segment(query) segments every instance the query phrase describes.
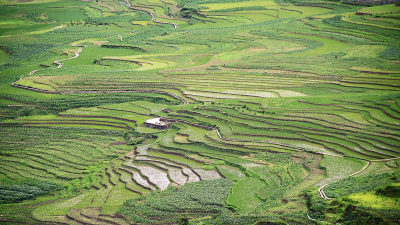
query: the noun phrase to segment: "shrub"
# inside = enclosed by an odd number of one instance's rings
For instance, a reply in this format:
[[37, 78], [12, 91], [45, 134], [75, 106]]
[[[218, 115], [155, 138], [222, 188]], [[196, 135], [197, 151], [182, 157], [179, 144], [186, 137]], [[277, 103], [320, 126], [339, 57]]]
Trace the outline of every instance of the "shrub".
[[361, 208], [352, 205], [348, 205], [346, 208], [342, 218], [343, 218], [343, 223], [340, 224], [351, 225], [366, 224], [383, 225], [390, 224], [386, 222], [382, 219], [382, 218], [372, 214], [369, 212]]
[[390, 185], [384, 188], [381, 188], [376, 191], [376, 194], [381, 195], [387, 196], [389, 197], [400, 198], [400, 186], [398, 185]]

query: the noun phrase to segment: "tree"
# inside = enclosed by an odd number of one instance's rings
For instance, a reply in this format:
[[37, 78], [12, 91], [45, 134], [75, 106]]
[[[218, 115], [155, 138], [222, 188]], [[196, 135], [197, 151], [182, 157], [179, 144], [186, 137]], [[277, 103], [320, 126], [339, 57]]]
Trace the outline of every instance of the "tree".
[[178, 225], [189, 225], [189, 219], [185, 216], [186, 217], [179, 218], [178, 221]]

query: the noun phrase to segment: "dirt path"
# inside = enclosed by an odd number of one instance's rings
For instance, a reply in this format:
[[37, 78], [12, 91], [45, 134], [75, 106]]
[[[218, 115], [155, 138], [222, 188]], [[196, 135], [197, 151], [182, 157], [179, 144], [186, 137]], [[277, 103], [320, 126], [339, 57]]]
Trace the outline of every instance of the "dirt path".
[[174, 28], [176, 28], [179, 26], [175, 23], [164, 22], [158, 21], [153, 12], [143, 9], [133, 6], [131, 4], [129, 0], [125, 0], [126, 3], [128, 8], [139, 11], [142, 11], [147, 13], [151, 15], [152, 17], [152, 19], [154, 23], [165, 24], [169, 24], [174, 26]]
[[[56, 69], [60, 68], [65, 64], [59, 62], [62, 61], [63, 61], [76, 58], [79, 57], [80, 54], [79, 53], [84, 49], [80, 48], [74, 53], [75, 55], [69, 58], [62, 59], [54, 61], [53, 63], [57, 65], [57, 67], [55, 68], [50, 68], [40, 69], [34, 70], [29, 73], [29, 75], [33, 75], [35, 73], [39, 71], [41, 71], [49, 69]], [[73, 44], [70, 46], [75, 47], [88, 47], [85, 45], [77, 45]], [[12, 85], [14, 86], [14, 82]]]
[[[373, 160], [367, 161], [366, 165], [360, 170], [342, 179], [344, 179], [353, 176], [354, 176], [366, 170], [372, 161], [373, 162], [384, 162], [393, 160], [400, 159], [400, 157], [397, 157], [393, 158], [383, 159], [377, 160]], [[320, 187], [318, 190], [320, 194], [323, 199], [333, 199], [328, 197], [327, 197], [323, 190], [329, 183]]]
[[[29, 73], [29, 77], [30, 76], [36, 73], [36, 72], [45, 70], [50, 69], [57, 69], [61, 68], [64, 64], [59, 62], [72, 59], [79, 57], [84, 47], [88, 47], [85, 45], [81, 45], [71, 44], [72, 47], [81, 47], [74, 53], [75, 55], [69, 58], [61, 59], [52, 62], [58, 66], [54, 68], [47, 68], [34, 70]], [[30, 90], [38, 92], [53, 94], [57, 94], [59, 92], [55, 91], [50, 91], [46, 90], [18, 84], [14, 84], [16, 83], [14, 81], [11, 85], [14, 87]]]
[[[59, 62], [72, 59], [79, 57], [80, 54], [79, 53], [84, 49], [80, 48], [74, 53], [76, 54], [72, 57], [64, 59], [62, 59], [54, 61], [54, 64], [58, 65], [57, 66], [57, 68], [61, 68], [64, 64]], [[73, 44], [72, 46], [74, 47], [77, 46]]]
[[326, 186], [330, 183], [326, 184], [320, 187], [318, 190], [320, 194], [321, 198], [331, 200], [329, 199], [333, 199], [328, 197], [327, 197], [323, 190], [324, 187], [325, 189], [325, 185]]
[[[79, 57], [80, 53], [84, 49], [80, 48], [74, 53], [75, 55], [69, 58], [62, 59], [54, 61], [53, 63], [57, 65], [57, 67], [55, 68], [49, 68], [34, 70], [29, 73], [29, 75], [33, 75], [35, 73], [39, 71], [42, 71], [48, 69], [56, 69], [60, 68], [65, 64], [59, 62], [62, 61], [63, 61], [76, 58]], [[70, 46], [75, 47], [88, 47], [85, 45], [79, 45], [73, 44]]]
[[[297, 148], [295, 149], [302, 150], [315, 154], [332, 156], [336, 157], [340, 157], [342, 158], [347, 156], [341, 156], [328, 153], [318, 152], [313, 152], [309, 150], [305, 149], [299, 149]], [[330, 183], [328, 183], [323, 185], [322, 185], [318, 190], [320, 194], [321, 198], [326, 199], [333, 199], [331, 198], [330, 198], [325, 194], [323, 189]], [[221, 135], [219, 130], [217, 129], [215, 129], [216, 132], [218, 136], [221, 140], [228, 141], [251, 141], [249, 140], [238, 140], [226, 138]], [[362, 172], [367, 169], [367, 168], [370, 164], [370, 161], [367, 160], [367, 164], [360, 170], [342, 179], [344, 179], [348, 177], [354, 176]], [[398, 158], [385, 159], [379, 160], [370, 160], [373, 161], [387, 161], [397, 159], [399, 159], [400, 157], [396, 157]], [[294, 147], [284, 144], [279, 144], [288, 147]], [[273, 142], [265, 141], [261, 141], [267, 143], [271, 143]], [[279, 143], [274, 143], [277, 144]]]
[[330, 223], [325, 221], [321, 221], [316, 219], [311, 218], [308, 213], [307, 211], [306, 213], [307, 219], [311, 221], [320, 222], [318, 223], [332, 224]]
[[366, 168], [370, 165], [370, 161], [367, 161], [367, 164], [360, 170], [348, 176], [349, 177], [356, 175], [362, 172], [366, 169], [368, 169]]
[[[327, 184], [325, 184], [318, 189], [319, 192], [321, 197], [324, 199], [329, 199], [327, 200], [333, 199], [326, 196], [326, 195], [323, 190], [323, 189], [329, 184], [331, 183], [327, 183]], [[367, 169], [367, 168], [370, 164], [370, 161], [367, 161], [367, 163], [361, 170], [357, 171], [354, 173], [348, 176], [343, 178], [344, 179], [348, 178], [349, 177], [354, 176], [362, 172]]]
[[383, 159], [375, 160], [371, 160], [371, 162], [384, 162], [394, 160], [400, 159], [400, 157], [396, 157], [394, 158]]

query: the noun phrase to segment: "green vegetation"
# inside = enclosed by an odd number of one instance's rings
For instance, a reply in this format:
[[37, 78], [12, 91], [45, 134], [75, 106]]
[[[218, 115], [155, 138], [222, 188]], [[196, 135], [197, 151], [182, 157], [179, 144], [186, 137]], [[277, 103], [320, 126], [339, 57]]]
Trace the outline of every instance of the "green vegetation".
[[384, 188], [376, 190], [376, 194], [380, 195], [384, 195], [385, 196], [399, 198], [400, 196], [400, 187], [399, 183], [394, 183], [396, 184], [392, 184]]
[[176, 222], [181, 214], [188, 218], [197, 217], [202, 217], [208, 215], [217, 215], [227, 210], [224, 207], [224, 200], [229, 196], [232, 184], [229, 180], [225, 179], [218, 179], [220, 180], [202, 181], [188, 184], [181, 187], [170, 187], [162, 192], [154, 192], [146, 198], [140, 198], [127, 201], [121, 210], [121, 213], [131, 218], [135, 223], [159, 223], [161, 222], [166, 223], [172, 221]]
[[[63, 0], [0, 0], [0, 222], [6, 224], [294, 224], [399, 224], [400, 140], [400, 8], [398, 4], [370, 5], [346, 4], [355, 2], [300, 0], [93, 0], [85, 1]], [[156, 118], [161, 118], [159, 123], [148, 122]]]
[[50, 192], [60, 188], [60, 187], [53, 183], [40, 181], [36, 180], [28, 180], [19, 184], [12, 184], [4, 185], [0, 186], [0, 203], [5, 203], [20, 202], [24, 200], [35, 198], [35, 197], [48, 194]]
[[373, 191], [386, 186], [391, 183], [400, 181], [399, 172], [394, 173], [396, 174], [391, 174], [385, 173], [374, 175], [376, 174], [371, 174], [366, 176], [358, 177], [350, 177], [334, 183], [330, 184], [325, 190], [327, 196], [336, 197], [340, 197], [349, 195], [358, 192]]

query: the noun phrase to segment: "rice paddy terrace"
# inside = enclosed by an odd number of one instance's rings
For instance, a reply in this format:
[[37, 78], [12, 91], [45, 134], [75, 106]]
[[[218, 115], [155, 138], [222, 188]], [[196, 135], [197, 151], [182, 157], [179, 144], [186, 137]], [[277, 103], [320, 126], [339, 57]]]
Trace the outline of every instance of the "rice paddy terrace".
[[[56, 0], [1, 0], [0, 8], [0, 223], [5, 224], [400, 224], [400, 8], [398, 4], [376, 5], [351, 4], [336, 1], [294, 0], [98, 0], [94, 1]], [[145, 126], [153, 118], [161, 118], [168, 126]]]

